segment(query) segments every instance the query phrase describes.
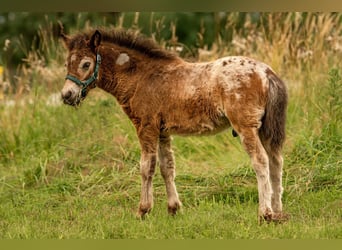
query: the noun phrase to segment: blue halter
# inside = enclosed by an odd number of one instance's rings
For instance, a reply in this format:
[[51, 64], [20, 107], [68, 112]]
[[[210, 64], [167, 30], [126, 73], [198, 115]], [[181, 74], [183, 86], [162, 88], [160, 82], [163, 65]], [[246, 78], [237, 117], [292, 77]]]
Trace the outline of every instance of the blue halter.
[[90, 78], [84, 81], [82, 81], [75, 77], [71, 75], [67, 75], [65, 79], [68, 79], [72, 81], [77, 84], [77, 85], [82, 87], [81, 95], [84, 97], [86, 96], [86, 91], [87, 87], [97, 79], [98, 75], [99, 67], [101, 63], [101, 57], [98, 53], [96, 56], [96, 63], [94, 71]]

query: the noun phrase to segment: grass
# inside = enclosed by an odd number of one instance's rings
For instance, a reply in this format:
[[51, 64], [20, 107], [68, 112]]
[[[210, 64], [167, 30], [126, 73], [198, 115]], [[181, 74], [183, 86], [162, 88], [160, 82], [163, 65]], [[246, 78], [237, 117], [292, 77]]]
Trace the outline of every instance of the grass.
[[[331, 153], [330, 157], [313, 159], [311, 155], [318, 155], [313, 146], [300, 144], [291, 151], [286, 150], [284, 180], [284, 207], [292, 216], [291, 220], [283, 225], [269, 225], [257, 226], [257, 193], [255, 176], [249, 164], [249, 160], [241, 148], [238, 140], [227, 133], [212, 137], [204, 137], [174, 138], [174, 147], [178, 169], [176, 181], [184, 206], [181, 213], [175, 217], [167, 216], [165, 191], [162, 179], [157, 171], [154, 182], [155, 206], [150, 216], [144, 221], [137, 220], [135, 216], [140, 190], [140, 177], [138, 168], [139, 148], [134, 130], [112, 97], [105, 95], [99, 101], [91, 95], [78, 111], [65, 106], [47, 107], [43, 98], [38, 98], [35, 103], [24, 107], [14, 107], [3, 110], [2, 123], [7, 119], [11, 121], [17, 120], [6, 130], [7, 143], [1, 142], [1, 187], [0, 232], [1, 238], [149, 238], [195, 239], [204, 238], [226, 239], [231, 238], [340, 238], [342, 229], [341, 166], [340, 157]], [[310, 149], [306, 156], [302, 153], [303, 149]]]
[[[342, 88], [339, 52], [331, 53], [324, 43], [318, 42], [310, 36], [307, 40], [315, 44], [314, 50], [319, 51], [326, 60], [322, 64], [315, 59], [284, 64], [274, 64], [278, 71], [283, 72], [290, 91], [290, 102], [288, 111], [287, 140], [284, 151], [285, 156], [284, 177], [284, 210], [291, 214], [291, 220], [282, 225], [270, 224], [257, 225], [257, 194], [256, 179], [248, 158], [241, 146], [238, 138], [232, 138], [230, 131], [211, 137], [175, 137], [173, 143], [176, 159], [177, 171], [176, 184], [184, 206], [180, 214], [174, 217], [167, 216], [165, 188], [158, 169], [154, 181], [155, 205], [151, 214], [143, 221], [136, 219], [135, 214], [139, 200], [140, 188], [139, 159], [140, 155], [139, 146], [133, 127], [112, 96], [95, 89], [78, 110], [55, 102], [53, 93], [60, 88], [64, 73], [58, 59], [51, 60], [47, 67], [40, 63], [35, 54], [31, 54], [28, 68], [22, 67], [21, 79], [23, 86], [32, 80], [28, 93], [22, 92], [11, 103], [9, 95], [0, 105], [0, 239], [67, 239], [78, 238], [113, 239], [278, 239], [342, 239], [342, 157], [341, 104]], [[308, 25], [316, 20], [316, 24], [329, 27], [323, 30], [327, 34], [332, 21], [322, 13], [323, 17], [305, 19], [306, 30], [315, 31], [314, 25]], [[256, 50], [262, 43], [256, 39], [251, 52], [267, 61], [268, 52]], [[294, 56], [285, 53], [276, 42], [274, 51], [279, 53], [275, 59], [283, 53], [288, 60]], [[294, 36], [298, 39], [300, 31], [299, 23], [292, 26], [296, 32]], [[284, 39], [290, 44], [297, 40], [290, 36], [291, 32], [286, 33], [289, 37]], [[222, 53], [214, 48], [208, 52], [217, 57]], [[274, 27], [273, 40], [282, 33]], [[272, 47], [270, 41], [266, 39], [265, 47]], [[235, 39], [241, 39], [240, 34], [236, 34]], [[41, 84], [42, 79], [47, 79], [46, 84]], [[249, 54], [248, 50], [240, 53]], [[285, 18], [293, 17], [289, 14]]]

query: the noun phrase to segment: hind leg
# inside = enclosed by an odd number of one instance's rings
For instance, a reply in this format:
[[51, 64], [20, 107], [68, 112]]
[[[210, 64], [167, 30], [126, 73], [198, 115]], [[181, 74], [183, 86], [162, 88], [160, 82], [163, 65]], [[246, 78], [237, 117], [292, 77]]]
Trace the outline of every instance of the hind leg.
[[281, 213], [282, 211], [282, 194], [283, 190], [282, 183], [282, 175], [283, 159], [281, 155], [272, 153], [271, 154], [267, 154], [269, 155], [270, 163], [270, 178], [272, 186], [273, 191], [272, 198], [272, 208], [275, 213]]
[[283, 158], [280, 152], [271, 148], [268, 143], [267, 145], [266, 143], [265, 148], [269, 157], [270, 165], [270, 179], [273, 191], [271, 201], [274, 214], [272, 219], [275, 221], [279, 221], [280, 222], [285, 221], [289, 219], [289, 215], [282, 212], [283, 211], [282, 204], [282, 192], [283, 194], [282, 180]]
[[241, 138], [242, 143], [246, 151], [250, 156], [253, 168], [256, 174], [258, 187], [259, 207], [258, 212], [260, 221], [266, 220], [267, 221], [271, 221], [273, 212], [272, 209], [271, 196], [272, 198], [272, 189], [270, 181], [269, 166], [269, 159], [267, 154], [260, 140], [258, 133], [258, 129], [255, 127], [247, 127], [239, 130], [239, 134]]

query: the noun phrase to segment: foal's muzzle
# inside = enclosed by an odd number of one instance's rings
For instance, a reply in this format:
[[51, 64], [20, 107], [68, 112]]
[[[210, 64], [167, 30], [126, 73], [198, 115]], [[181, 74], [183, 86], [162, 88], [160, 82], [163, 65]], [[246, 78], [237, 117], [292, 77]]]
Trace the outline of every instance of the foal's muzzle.
[[77, 94], [72, 91], [73, 90], [69, 90], [65, 92], [62, 92], [61, 95], [62, 99], [65, 105], [66, 104], [73, 106], [78, 106], [83, 99], [85, 98], [81, 96], [81, 92]]

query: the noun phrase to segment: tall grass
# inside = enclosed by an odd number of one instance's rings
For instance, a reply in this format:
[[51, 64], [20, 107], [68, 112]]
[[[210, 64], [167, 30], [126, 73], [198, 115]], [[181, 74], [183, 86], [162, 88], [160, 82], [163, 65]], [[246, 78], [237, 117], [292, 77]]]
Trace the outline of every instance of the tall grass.
[[[167, 217], [164, 185], [160, 174], [156, 174], [154, 182], [155, 206], [150, 216], [144, 221], [135, 220], [134, 215], [140, 193], [139, 158], [140, 152], [135, 130], [116, 102], [114, 98], [99, 90], [93, 90], [78, 110], [64, 106], [56, 99], [54, 93], [62, 87], [65, 71], [63, 67], [65, 54], [64, 48], [52, 39], [49, 25], [38, 30], [43, 42], [38, 50], [28, 52], [27, 57], [17, 74], [18, 91], [0, 103], [0, 238], [235, 238], [341, 238], [342, 222], [342, 167], [341, 98], [342, 94], [341, 71], [341, 15], [325, 13], [262, 13], [259, 22], [252, 23], [253, 14], [248, 14], [241, 30], [235, 12], [226, 16], [226, 27], [209, 50], [205, 45], [197, 53], [197, 60], [204, 61], [227, 55], [245, 55], [259, 59], [271, 65], [287, 83], [290, 94], [285, 152], [284, 181], [284, 209], [292, 215], [287, 224], [257, 226], [257, 193], [255, 177], [247, 156], [241, 147], [239, 140], [226, 132], [212, 137], [174, 137], [173, 146], [176, 157], [177, 172], [176, 183], [184, 206], [182, 213], [173, 218]], [[173, 37], [160, 41], [167, 46], [176, 42], [175, 31]]]

